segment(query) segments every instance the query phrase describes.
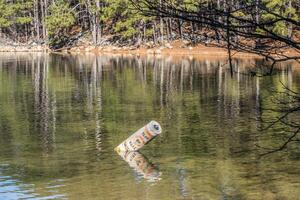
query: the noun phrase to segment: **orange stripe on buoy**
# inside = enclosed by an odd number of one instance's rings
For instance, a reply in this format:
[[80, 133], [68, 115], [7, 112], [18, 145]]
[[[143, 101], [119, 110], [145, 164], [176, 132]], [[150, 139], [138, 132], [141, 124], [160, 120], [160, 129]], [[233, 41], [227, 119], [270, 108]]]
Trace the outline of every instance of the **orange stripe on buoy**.
[[149, 139], [153, 138], [153, 135], [148, 131], [147, 127], [145, 127], [145, 131], [146, 135], [150, 138]]
[[147, 142], [145, 142], [143, 137], [141, 136], [138, 137], [141, 139], [141, 140], [143, 144], [143, 145]]

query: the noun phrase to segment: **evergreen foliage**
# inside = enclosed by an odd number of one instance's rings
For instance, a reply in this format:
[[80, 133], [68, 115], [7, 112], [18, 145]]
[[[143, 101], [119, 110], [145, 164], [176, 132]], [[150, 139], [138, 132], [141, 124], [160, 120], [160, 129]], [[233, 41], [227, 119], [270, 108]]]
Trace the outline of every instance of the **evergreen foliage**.
[[64, 33], [67, 28], [71, 26], [75, 23], [75, 19], [74, 14], [70, 7], [69, 3], [64, 0], [59, 0], [49, 6], [49, 14], [46, 18], [46, 26], [48, 30], [49, 35], [51, 36], [55, 34], [59, 35]]
[[[293, 6], [292, 8], [293, 3], [297, 2], [297, 0], [263, 0], [266, 5], [266, 7], [274, 13], [294, 20], [299, 20], [299, 16], [297, 14], [296, 10]], [[284, 36], [288, 36], [288, 34], [289, 24], [288, 24], [283, 21], [279, 21], [273, 26], [269, 28], [276, 33], [281, 35]], [[267, 21], [270, 20], [279, 19], [274, 14], [268, 13], [263, 13], [262, 18], [262, 19]]]
[[20, 25], [27, 24], [31, 22], [32, 22], [32, 18], [28, 14], [32, 8], [32, 1], [28, 1], [24, 2], [18, 0], [13, 2], [4, 0], [0, 0], [0, 28], [5, 28], [9, 27], [13, 25]]

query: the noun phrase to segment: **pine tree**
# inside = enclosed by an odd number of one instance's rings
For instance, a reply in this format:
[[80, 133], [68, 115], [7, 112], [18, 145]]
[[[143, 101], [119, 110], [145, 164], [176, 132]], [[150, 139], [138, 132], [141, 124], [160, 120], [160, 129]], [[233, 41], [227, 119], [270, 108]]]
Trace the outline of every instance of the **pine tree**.
[[75, 17], [73, 12], [70, 7], [69, 3], [63, 0], [59, 0], [49, 6], [49, 16], [47, 16], [46, 21], [46, 25], [50, 36], [62, 34], [65, 34], [66, 30], [75, 23]]
[[[23, 2], [21, 1], [9, 2], [2, 0], [0, 0], [0, 28], [2, 32], [5, 32], [18, 38], [19, 35], [24, 36], [28, 33], [23, 30], [32, 22], [32, 16], [31, 18], [29, 14], [32, 7], [32, 1]], [[13, 32], [10, 30], [14, 30]]]
[[112, 27], [115, 33], [120, 34], [121, 38], [126, 39], [130, 39], [134, 42], [140, 43], [142, 39], [143, 40], [153, 35], [152, 34], [153, 28], [149, 25], [153, 19], [153, 17], [147, 17], [136, 11], [135, 11], [133, 6], [130, 1], [126, 0], [116, 0], [109, 3], [107, 7], [103, 11], [102, 20], [113, 23]]
[[75, 22], [75, 17], [74, 13], [70, 7], [69, 3], [67, 1], [63, 0], [59, 0], [57, 1], [52, 3], [49, 7], [49, 14], [46, 18], [46, 25], [50, 39], [50, 45], [53, 46], [62, 42], [68, 35], [67, 31], [69, 27], [71, 27]]
[[[263, 3], [265, 3], [267, 8], [274, 13], [284, 17], [289, 18], [296, 20], [299, 20], [296, 10], [292, 5], [298, 1], [296, 0], [263, 0]], [[272, 26], [268, 28], [274, 31], [274, 32], [283, 36], [287, 36], [291, 37], [291, 30], [289, 29], [293, 28], [289, 26], [289, 24], [283, 21], [278, 21]], [[278, 17], [272, 13], [264, 12], [261, 18], [265, 21], [275, 20], [279, 18]]]

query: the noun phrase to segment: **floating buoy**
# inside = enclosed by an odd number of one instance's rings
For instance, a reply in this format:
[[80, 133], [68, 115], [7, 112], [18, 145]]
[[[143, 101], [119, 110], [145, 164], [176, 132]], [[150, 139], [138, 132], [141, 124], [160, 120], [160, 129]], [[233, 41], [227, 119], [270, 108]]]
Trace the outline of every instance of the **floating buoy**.
[[148, 124], [141, 128], [133, 134], [127, 139], [117, 146], [115, 149], [118, 153], [124, 151], [136, 151], [143, 147], [143, 146], [149, 142], [158, 135], [162, 132], [162, 131], [161, 127], [159, 123], [155, 121], [152, 121], [148, 123]]

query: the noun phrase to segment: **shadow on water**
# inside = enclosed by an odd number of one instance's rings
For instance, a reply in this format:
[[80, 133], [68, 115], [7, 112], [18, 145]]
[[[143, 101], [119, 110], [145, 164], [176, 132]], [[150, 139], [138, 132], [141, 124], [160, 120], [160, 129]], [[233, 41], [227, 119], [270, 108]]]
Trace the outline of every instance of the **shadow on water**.
[[[254, 65], [260, 65], [261, 61], [253, 59], [234, 59], [234, 77], [230, 78], [230, 72], [226, 65], [226, 60], [218, 59], [195, 59], [191, 57], [148, 57], [112, 55], [69, 55], [17, 53], [17, 54], [0, 54], [0, 164], [0, 194], [0, 199], [37, 198], [96, 199], [297, 199], [300, 194], [298, 189], [300, 185], [300, 151], [299, 146], [293, 145], [285, 151], [262, 160], [256, 160], [260, 150], [256, 146], [276, 146], [282, 141], [284, 126], [276, 126], [273, 130], [259, 131], [262, 122], [254, 120], [262, 117], [270, 119], [278, 116], [263, 111], [264, 106], [275, 107], [278, 106], [268, 98], [273, 95], [271, 90], [282, 90], [281, 81], [295, 90], [299, 90], [300, 80], [300, 71], [291, 63], [286, 63], [279, 66], [276, 74], [271, 77], [254, 77], [248, 75]], [[142, 149], [142, 154], [137, 152], [122, 157], [128, 163], [129, 168], [112, 149], [140, 126], [153, 119], [160, 121], [164, 131], [162, 135]], [[143, 154], [147, 155], [156, 165], [151, 164]], [[149, 184], [149, 180], [160, 180], [153, 184]], [[137, 175], [132, 178], [132, 167]]]

